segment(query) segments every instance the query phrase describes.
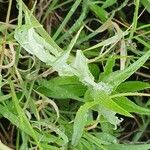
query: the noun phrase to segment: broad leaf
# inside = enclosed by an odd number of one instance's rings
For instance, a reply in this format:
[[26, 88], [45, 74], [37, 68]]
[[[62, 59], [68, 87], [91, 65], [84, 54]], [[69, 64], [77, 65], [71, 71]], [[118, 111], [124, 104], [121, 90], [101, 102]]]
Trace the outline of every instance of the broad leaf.
[[83, 99], [81, 98], [84, 94], [86, 90], [86, 87], [80, 82], [79, 81], [77, 78], [73, 77], [57, 77], [51, 80], [43, 80], [39, 81], [39, 85], [37, 89], [37, 91], [38, 91], [45, 95], [46, 96], [53, 98], [60, 99], [73, 99], [81, 101], [83, 101]]

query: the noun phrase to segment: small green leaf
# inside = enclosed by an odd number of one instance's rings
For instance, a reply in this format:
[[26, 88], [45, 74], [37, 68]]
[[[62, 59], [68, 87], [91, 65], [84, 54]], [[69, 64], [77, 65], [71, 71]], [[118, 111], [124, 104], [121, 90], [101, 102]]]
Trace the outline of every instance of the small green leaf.
[[112, 57], [108, 58], [108, 59], [104, 68], [104, 72], [101, 74], [100, 75], [99, 79], [100, 81], [103, 80], [104, 77], [107, 76], [113, 72], [113, 68], [115, 64], [115, 59]]
[[102, 8], [104, 8], [104, 9], [109, 7], [116, 3], [118, 1], [116, 0], [107, 0], [103, 3]]
[[105, 22], [108, 18], [108, 13], [101, 7], [95, 4], [91, 3], [90, 6], [90, 8], [102, 22]]
[[105, 120], [111, 124], [114, 125], [114, 130], [118, 129], [117, 128], [117, 125], [121, 125], [119, 124], [124, 120], [122, 118], [118, 118], [116, 115], [116, 112], [113, 111], [104, 107], [100, 106], [99, 106], [98, 110], [99, 108], [99, 114], [103, 116], [104, 117], [104, 121]]
[[89, 64], [89, 69], [92, 74], [96, 80], [98, 79], [100, 72], [99, 66], [97, 64], [91, 63], [93, 64]]
[[136, 113], [144, 115], [150, 115], [150, 110], [148, 109], [137, 105], [133, 102], [127, 98], [125, 97], [120, 97], [118, 98], [113, 98], [113, 101], [117, 103], [119, 106], [123, 108], [127, 111], [132, 113]]
[[106, 94], [106, 93], [102, 91], [94, 90], [89, 89], [89, 90], [86, 91], [84, 98], [86, 102], [92, 102], [93, 100], [97, 102], [98, 102], [98, 104], [102, 107], [106, 108], [107, 109], [126, 116], [132, 117], [131, 114], [126, 111], [126, 109], [120, 107], [116, 102], [114, 104], [114, 102], [110, 97], [110, 96]]
[[150, 14], [150, 0], [142, 0], [140, 1], [141, 3]]
[[150, 84], [145, 82], [139, 81], [127, 81], [123, 83], [122, 83], [118, 86], [117, 91], [121, 92], [125, 92], [123, 93], [128, 92], [135, 92], [146, 89], [150, 88]]

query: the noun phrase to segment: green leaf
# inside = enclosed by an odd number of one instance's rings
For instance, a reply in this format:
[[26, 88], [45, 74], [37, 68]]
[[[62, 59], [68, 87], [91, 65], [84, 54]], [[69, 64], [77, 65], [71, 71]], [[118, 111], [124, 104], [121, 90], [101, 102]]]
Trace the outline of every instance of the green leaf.
[[89, 64], [89, 69], [92, 74], [96, 80], [97, 79], [98, 79], [100, 72], [99, 66], [97, 64], [91, 63], [93, 64]]
[[28, 27], [28, 25], [22, 25], [21, 27], [17, 28], [16, 28], [14, 37], [21, 46], [22, 47], [29, 53], [36, 56], [38, 58], [43, 62], [50, 64], [56, 60], [55, 56], [56, 57], [60, 56], [60, 53], [53, 47], [48, 43], [37, 33], [33, 27]]
[[146, 89], [150, 88], [150, 84], [145, 82], [139, 81], [127, 81], [123, 83], [122, 83], [118, 86], [117, 91], [121, 92], [125, 92], [123, 93], [128, 92], [134, 92]]
[[123, 108], [127, 111], [132, 113], [136, 113], [144, 115], [150, 115], [150, 110], [148, 109], [137, 105], [133, 102], [127, 98], [125, 97], [120, 97], [118, 98], [113, 98], [113, 101], [117, 103], [119, 106]]
[[79, 97], [83, 96], [86, 90], [86, 87], [80, 82], [79, 81], [77, 78], [73, 77], [57, 77], [50, 80], [43, 80], [39, 81], [39, 85], [40, 85], [37, 90], [38, 91], [46, 96], [58, 99], [71, 99], [69, 98], [81, 101], [83, 101], [83, 99]]
[[97, 137], [93, 135], [88, 133], [84, 133], [83, 137], [89, 141], [90, 142], [96, 145], [97, 147], [102, 148], [103, 148], [103, 145], [109, 144], [109, 142], [102, 140], [104, 139], [98, 138]]
[[104, 9], [109, 7], [116, 3], [118, 1], [116, 0], [107, 0], [103, 3], [102, 8], [104, 8]]
[[103, 80], [104, 77], [107, 76], [113, 72], [113, 68], [115, 64], [115, 59], [112, 57], [108, 58], [108, 59], [104, 68], [104, 72], [101, 74], [100, 75], [99, 80]]
[[93, 149], [93, 144], [91, 143], [87, 140], [83, 138], [82, 137], [81, 142], [86, 150], [90, 150]]
[[108, 18], [108, 13], [101, 7], [95, 4], [91, 3], [90, 6], [90, 8], [102, 22], [105, 22]]
[[108, 145], [114, 143], [112, 144], [117, 143], [117, 139], [113, 136], [109, 134], [101, 132], [101, 133], [96, 132], [98, 133], [91, 133], [93, 134], [85, 132], [83, 135], [83, 138], [81, 140], [84, 138], [85, 139], [89, 142], [87, 143], [91, 143], [95, 145], [99, 148], [102, 149], [106, 149], [102, 146], [104, 145]]
[[75, 36], [71, 41], [69, 45], [68, 46], [66, 51], [62, 53], [60, 57], [57, 57], [57, 59], [52, 66], [54, 67], [52, 68], [58, 72], [60, 76], [67, 76], [65, 75], [70, 76], [74, 75], [73, 74], [74, 69], [70, 67], [67, 63], [70, 53], [76, 42], [80, 34], [82, 29], [83, 29], [83, 26], [82, 26]]
[[150, 50], [148, 51], [140, 58], [134, 63], [130, 65], [130, 66], [123, 70], [117, 71], [114, 72], [105, 77], [102, 81], [105, 83], [107, 83], [107, 84], [112, 86], [113, 88], [114, 89], [115, 89], [123, 82], [127, 79], [136, 71], [147, 61], [150, 56]]
[[93, 99], [95, 101], [100, 105], [108, 109], [120, 114], [130, 117], [132, 117], [132, 115], [124, 109], [121, 107], [110, 98], [109, 95], [108, 96], [105, 92], [101, 91], [91, 90], [91, 96]]
[[142, 0], [140, 1], [142, 5], [146, 8], [146, 9], [150, 14], [150, 0]]
[[72, 143], [71, 141], [72, 145], [76, 146], [80, 140], [80, 137], [81, 139], [83, 133], [84, 127], [86, 124], [88, 116], [88, 113], [89, 109], [95, 105], [96, 105], [96, 102], [88, 102], [86, 103], [82, 106], [81, 106], [76, 114], [76, 116], [74, 122], [73, 130], [72, 141]]
[[[43, 27], [36, 18], [36, 16], [35, 18], [33, 14], [31, 14], [31, 13], [27, 6], [21, 1], [19, 0], [15, 0], [18, 2], [20, 11], [22, 11], [23, 10], [23, 12], [27, 14], [27, 13], [30, 14], [30, 18], [31, 16], [30, 20], [32, 23], [30, 24], [36, 24], [36, 26], [37, 28], [38, 26], [37, 31], [40, 35], [42, 35], [43, 38], [44, 36], [44, 40], [48, 43], [54, 48], [58, 50], [60, 52], [64, 51], [56, 44], [56, 43], [45, 30]], [[18, 15], [18, 20], [20, 20], [20, 18], [23, 19], [19, 16]], [[21, 8], [22, 6], [22, 10], [21, 9]], [[20, 7], [20, 3], [21, 5]]]
[[129, 145], [121, 144], [112, 144], [104, 146], [108, 149], [106, 150], [149, 150], [150, 148], [150, 144], [143, 144], [131, 145], [127, 144]]

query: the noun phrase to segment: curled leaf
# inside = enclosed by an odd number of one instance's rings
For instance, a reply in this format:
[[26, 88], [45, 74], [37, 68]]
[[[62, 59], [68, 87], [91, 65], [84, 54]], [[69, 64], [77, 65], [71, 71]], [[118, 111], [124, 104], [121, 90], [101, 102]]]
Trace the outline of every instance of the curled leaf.
[[58, 50], [54, 48], [48, 43], [37, 33], [36, 32], [34, 28], [29, 28], [29, 26], [24, 25], [21, 27], [16, 29], [14, 37], [23, 48], [29, 53], [36, 56], [38, 58], [43, 62], [50, 64], [56, 60], [56, 56], [57, 57], [61, 54], [57, 51]]

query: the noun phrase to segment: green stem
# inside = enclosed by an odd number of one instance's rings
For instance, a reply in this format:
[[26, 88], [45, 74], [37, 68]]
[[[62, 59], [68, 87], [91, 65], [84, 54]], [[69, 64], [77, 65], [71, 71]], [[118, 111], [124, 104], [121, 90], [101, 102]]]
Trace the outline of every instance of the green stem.
[[135, 9], [133, 21], [132, 25], [132, 29], [131, 30], [129, 39], [131, 40], [133, 38], [134, 34], [134, 33], [136, 30], [137, 26], [138, 16], [139, 6], [140, 0], [135, 0], [135, 7], [136, 5]]
[[124, 93], [116, 94], [109, 96], [112, 98], [118, 97], [131, 96], [145, 96], [150, 97], [150, 94], [146, 93], [132, 93], [128, 92], [130, 93]]

